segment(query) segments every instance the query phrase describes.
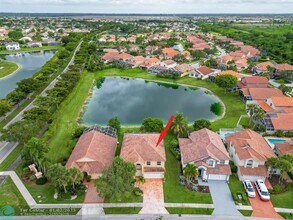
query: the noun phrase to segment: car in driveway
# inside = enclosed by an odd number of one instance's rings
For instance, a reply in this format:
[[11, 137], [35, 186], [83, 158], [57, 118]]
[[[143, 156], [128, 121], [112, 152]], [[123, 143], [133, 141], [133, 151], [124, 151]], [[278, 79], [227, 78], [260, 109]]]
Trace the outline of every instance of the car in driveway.
[[255, 197], [256, 195], [255, 191], [252, 184], [250, 180], [244, 180], [243, 183], [245, 190], [249, 198], [250, 197]]
[[262, 179], [258, 179], [257, 181], [256, 179], [255, 185], [261, 200], [265, 201], [269, 201], [270, 200], [270, 196], [267, 188], [263, 180]]

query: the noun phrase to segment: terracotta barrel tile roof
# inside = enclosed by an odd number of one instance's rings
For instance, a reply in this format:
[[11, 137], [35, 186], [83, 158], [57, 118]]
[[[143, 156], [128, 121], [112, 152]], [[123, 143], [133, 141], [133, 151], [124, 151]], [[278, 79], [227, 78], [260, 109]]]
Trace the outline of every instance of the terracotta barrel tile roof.
[[207, 174], [214, 174], [227, 175], [231, 175], [231, 170], [230, 165], [218, 165], [214, 168], [210, 167], [207, 168]]
[[276, 118], [272, 117], [271, 118], [272, 123], [275, 130], [292, 131], [293, 129], [293, 114], [284, 114], [280, 113], [279, 115], [278, 113]]
[[280, 71], [286, 71], [293, 70], [293, 66], [287, 63], [283, 63], [285, 64], [278, 64], [276, 65], [276, 69]]
[[252, 168], [250, 167], [246, 167], [246, 168], [242, 166], [239, 166], [238, 168], [241, 175], [251, 176], [255, 176], [268, 177], [268, 172], [266, 166], [262, 165], [258, 165], [260, 166]]
[[284, 96], [282, 91], [278, 89], [274, 88], [248, 88], [248, 93], [252, 98], [254, 100], [265, 100], [273, 96], [279, 97], [283, 97]]
[[271, 99], [274, 105], [280, 107], [293, 107], [293, 98], [291, 97], [281, 96], [283, 97], [278, 97], [272, 96]]
[[214, 71], [209, 68], [210, 67], [204, 66], [202, 66], [198, 68], [197, 67], [196, 71], [201, 74], [206, 75], [213, 73]]
[[289, 154], [293, 155], [293, 143], [292, 141], [290, 142], [280, 143], [276, 143], [275, 146], [282, 154], [282, 155]]
[[156, 147], [156, 144], [160, 135], [160, 134], [149, 133], [145, 133], [137, 134], [129, 133], [124, 135], [123, 141], [121, 149], [121, 157], [126, 161], [128, 161], [134, 163], [144, 163], [148, 161], [166, 161], [165, 150], [163, 142], [161, 142], [159, 146]]

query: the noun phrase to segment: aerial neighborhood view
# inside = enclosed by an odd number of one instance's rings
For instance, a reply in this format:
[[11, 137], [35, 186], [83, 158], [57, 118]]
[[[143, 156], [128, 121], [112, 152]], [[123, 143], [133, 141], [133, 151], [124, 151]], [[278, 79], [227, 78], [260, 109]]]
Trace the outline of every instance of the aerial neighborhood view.
[[14, 1], [0, 0], [0, 219], [6, 220], [21, 219], [227, 219], [293, 219], [293, 1], [219, 0], [204, 1], [164, 0], [153, 1], [49, 0]]

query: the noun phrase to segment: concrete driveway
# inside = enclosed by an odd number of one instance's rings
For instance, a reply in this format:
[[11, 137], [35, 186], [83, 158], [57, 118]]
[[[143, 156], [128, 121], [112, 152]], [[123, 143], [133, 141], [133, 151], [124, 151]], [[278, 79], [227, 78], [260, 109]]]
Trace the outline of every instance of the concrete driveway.
[[213, 215], [216, 216], [242, 216], [242, 214], [238, 211], [232, 198], [232, 196], [230, 190], [226, 181], [216, 180], [209, 180], [208, 183], [210, 191], [213, 201], [215, 209], [214, 210]]
[[143, 207], [139, 213], [140, 214], [168, 214], [168, 212], [165, 208], [164, 205], [163, 186], [163, 180], [161, 179], [146, 179], [144, 184], [142, 185], [143, 195]]

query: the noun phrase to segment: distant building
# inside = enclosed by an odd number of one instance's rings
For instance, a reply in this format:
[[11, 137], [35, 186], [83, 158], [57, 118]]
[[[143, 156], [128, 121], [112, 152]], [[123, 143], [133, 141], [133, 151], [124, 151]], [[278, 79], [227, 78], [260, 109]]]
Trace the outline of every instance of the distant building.
[[15, 42], [9, 42], [11, 43], [6, 43], [5, 46], [7, 50], [20, 50], [20, 47], [19, 43]]
[[29, 42], [25, 45], [30, 48], [42, 47], [42, 43], [41, 42], [33, 41], [31, 42]]

